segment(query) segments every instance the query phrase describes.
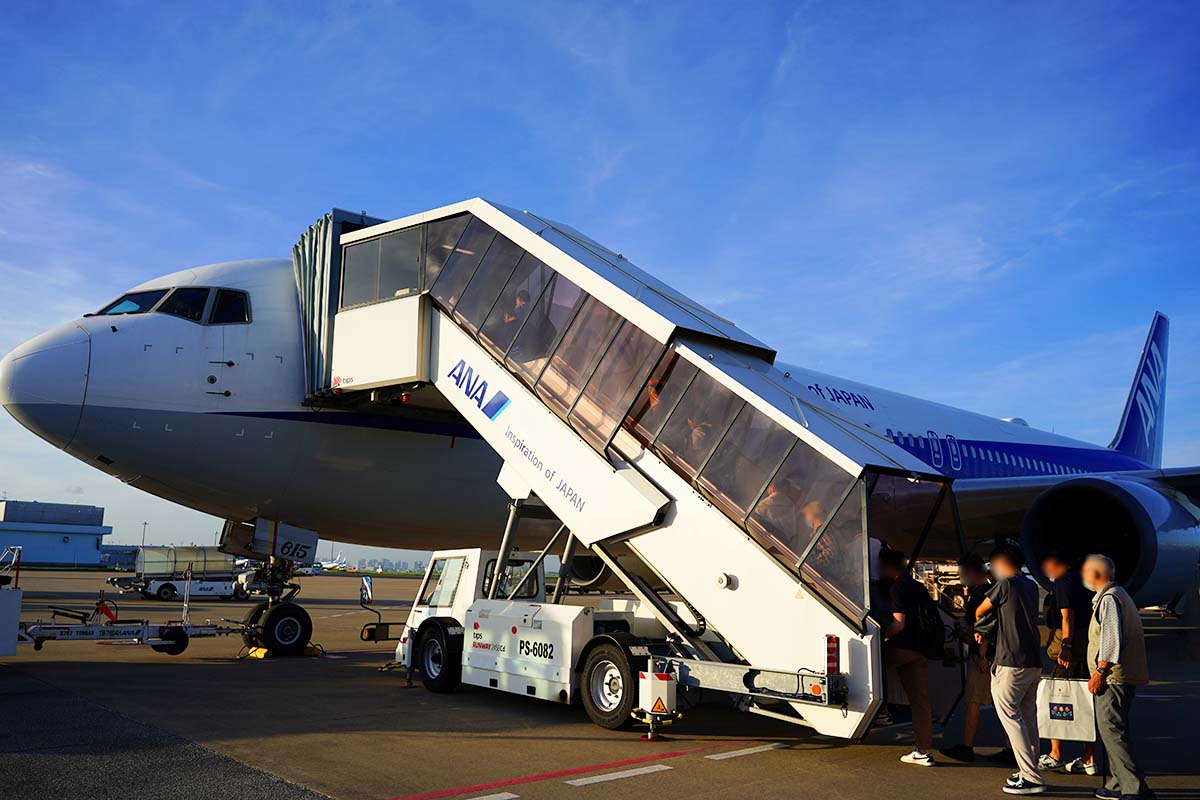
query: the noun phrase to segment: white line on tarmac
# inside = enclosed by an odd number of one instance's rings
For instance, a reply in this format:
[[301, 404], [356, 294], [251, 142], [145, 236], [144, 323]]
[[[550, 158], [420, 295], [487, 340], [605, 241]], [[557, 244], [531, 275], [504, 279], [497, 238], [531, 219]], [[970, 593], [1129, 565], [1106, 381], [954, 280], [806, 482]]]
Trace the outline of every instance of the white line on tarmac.
[[485, 796], [481, 796], [468, 799], [471, 800], [519, 800], [519, 795], [511, 793], [504, 792], [502, 793], [490, 794]]
[[788, 746], [782, 743], [773, 743], [765, 745], [733, 751], [719, 753], [705, 756], [706, 759], [713, 760], [722, 760], [755, 754], [772, 750], [781, 749]]
[[566, 784], [574, 786], [582, 786], [643, 775], [672, 769], [669, 765], [658, 764], [648, 766], [566, 781]]

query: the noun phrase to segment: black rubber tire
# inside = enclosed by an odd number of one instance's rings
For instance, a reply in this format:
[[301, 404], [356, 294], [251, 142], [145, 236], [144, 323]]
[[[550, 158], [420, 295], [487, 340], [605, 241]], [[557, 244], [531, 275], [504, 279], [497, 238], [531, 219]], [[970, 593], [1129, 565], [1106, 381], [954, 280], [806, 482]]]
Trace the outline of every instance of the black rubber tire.
[[244, 602], [250, 599], [251, 594], [239, 583], [235, 585], [232, 599], [239, 602]]
[[157, 652], [164, 653], [173, 656], [182, 654], [187, 648], [189, 644], [189, 638], [186, 632], [183, 628], [173, 627], [165, 630], [161, 633], [160, 638], [167, 640], [170, 644], [151, 645], [152, 649]]
[[580, 693], [583, 706], [589, 718], [597, 725], [608, 730], [617, 730], [629, 728], [634, 722], [630, 715], [636, 705], [637, 693], [636, 673], [625, 650], [611, 642], [601, 642], [589, 653], [580, 676]]
[[249, 609], [243, 619], [244, 626], [242, 636], [244, 644], [249, 647], [259, 647], [258, 628], [259, 621], [269, 605], [269, 601], [261, 601]]
[[294, 656], [303, 654], [311, 638], [313, 628], [311, 618], [305, 609], [297, 604], [288, 602], [278, 604], [267, 609], [262, 616], [258, 626], [258, 637], [261, 645], [276, 656]]
[[461, 683], [462, 661], [462, 635], [451, 635], [448, 625], [435, 618], [427, 621], [422, 627], [414, 652], [414, 659], [425, 688], [433, 693], [450, 693]]
[[175, 584], [167, 583], [159, 587], [155, 594], [158, 600], [163, 601], [172, 601], [177, 595]]

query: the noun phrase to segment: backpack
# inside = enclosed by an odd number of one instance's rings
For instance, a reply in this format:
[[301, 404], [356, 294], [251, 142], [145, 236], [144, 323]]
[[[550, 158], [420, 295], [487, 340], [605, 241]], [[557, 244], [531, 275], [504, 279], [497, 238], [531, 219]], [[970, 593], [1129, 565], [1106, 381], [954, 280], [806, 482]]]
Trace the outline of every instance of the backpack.
[[946, 655], [946, 644], [950, 637], [937, 605], [927, 593], [923, 593], [914, 615], [914, 630], [919, 651], [931, 660], [943, 660]]

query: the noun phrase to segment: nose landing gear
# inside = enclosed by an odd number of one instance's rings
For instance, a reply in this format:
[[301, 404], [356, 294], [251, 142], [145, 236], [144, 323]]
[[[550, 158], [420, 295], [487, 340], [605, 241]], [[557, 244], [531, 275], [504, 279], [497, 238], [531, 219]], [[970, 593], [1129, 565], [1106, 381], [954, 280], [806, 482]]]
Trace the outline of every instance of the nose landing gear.
[[305, 609], [292, 599], [299, 593], [300, 585], [290, 581], [292, 564], [274, 558], [254, 572], [244, 583], [245, 588], [265, 592], [269, 598], [252, 607], [242, 620], [242, 637], [251, 657], [282, 656], [299, 656], [310, 651], [313, 626], [311, 617]]

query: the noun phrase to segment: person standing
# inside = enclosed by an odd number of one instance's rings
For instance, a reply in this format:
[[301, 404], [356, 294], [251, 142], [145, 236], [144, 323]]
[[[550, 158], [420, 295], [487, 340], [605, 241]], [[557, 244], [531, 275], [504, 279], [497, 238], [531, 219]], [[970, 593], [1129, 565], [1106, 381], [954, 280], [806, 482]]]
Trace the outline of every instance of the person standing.
[[1144, 772], [1138, 767], [1130, 731], [1130, 713], [1137, 687], [1149, 683], [1148, 662], [1143, 629], [1138, 608], [1126, 591], [1115, 582], [1115, 566], [1111, 559], [1103, 555], [1089, 555], [1083, 565], [1083, 580], [1088, 589], [1095, 592], [1092, 620], [1090, 624], [1086, 662], [1091, 671], [1088, 687], [1095, 697], [1097, 729], [1105, 750], [1108, 773], [1104, 787], [1095, 793], [1096, 797], [1111, 800], [1149, 800], [1156, 796], [1146, 783]]
[[1043, 793], [1046, 789], [1038, 768], [1037, 689], [1041, 675], [1041, 648], [1038, 624], [1039, 595], [1037, 585], [1020, 571], [1025, 564], [1022, 551], [1013, 545], [1001, 545], [992, 552], [990, 558], [994, 583], [976, 612], [977, 621], [994, 609], [997, 613], [996, 652], [992, 670], [992, 697], [998, 715], [1017, 760], [1018, 771], [1010, 777], [1003, 788], [1004, 793], [1022, 795]]
[[959, 576], [967, 591], [964, 607], [964, 617], [958, 638], [967, 646], [966, 681], [964, 696], [965, 704], [962, 742], [952, 747], [941, 749], [940, 753], [954, 760], [970, 763], [976, 760], [974, 744], [980, 722], [982, 705], [991, 703], [991, 682], [990, 663], [996, 647], [989, 637], [992, 626], [976, 621], [976, 611], [985, 598], [991, 583], [984, 560], [974, 553], [969, 553], [958, 561]]
[[[1070, 559], [1061, 552], [1051, 552], [1042, 561], [1042, 573], [1053, 582], [1050, 594], [1050, 605], [1047, 615], [1047, 624], [1050, 634], [1046, 652], [1052, 663], [1051, 677], [1080, 680], [1088, 677], [1088, 667], [1085, 663], [1094, 594], [1083, 585], [1080, 571], [1072, 567]], [[1062, 755], [1062, 741], [1050, 739], [1050, 752], [1041, 756], [1039, 764], [1040, 769], [1097, 775], [1097, 769], [1094, 758], [1095, 745], [1091, 742], [1084, 743], [1082, 756], [1066, 763]]]
[[890, 583], [889, 596], [891, 619], [883, 631], [885, 667], [896, 671], [910, 704], [915, 744], [915, 749], [899, 759], [904, 763], [922, 766], [933, 766], [932, 747], [932, 712], [928, 690], [928, 659], [923, 653], [917, 624], [919, 603], [930, 600], [927, 590], [908, 574], [905, 554], [901, 551], [886, 549], [880, 552], [878, 559], [880, 579]]

